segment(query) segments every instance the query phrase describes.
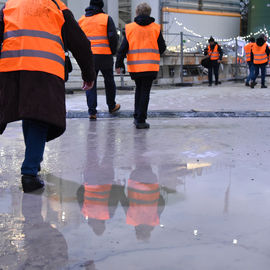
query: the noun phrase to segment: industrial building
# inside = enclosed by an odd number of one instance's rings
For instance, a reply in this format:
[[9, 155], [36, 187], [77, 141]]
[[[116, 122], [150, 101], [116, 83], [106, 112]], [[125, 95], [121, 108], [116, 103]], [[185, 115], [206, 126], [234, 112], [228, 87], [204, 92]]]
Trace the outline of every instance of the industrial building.
[[250, 0], [249, 4], [248, 19], [248, 29], [249, 33], [254, 33], [260, 30], [265, 28], [269, 31], [270, 25], [270, 19], [269, 15], [270, 9], [270, 1], [268, 0]]

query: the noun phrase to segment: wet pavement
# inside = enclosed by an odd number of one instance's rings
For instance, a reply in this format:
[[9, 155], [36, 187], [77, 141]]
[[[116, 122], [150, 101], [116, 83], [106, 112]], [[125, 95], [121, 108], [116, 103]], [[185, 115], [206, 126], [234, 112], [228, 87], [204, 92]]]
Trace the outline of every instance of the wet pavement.
[[269, 168], [270, 150], [270, 119], [150, 119], [151, 130], [137, 130], [133, 128], [131, 119], [105, 119], [90, 123], [87, 119], [75, 119], [67, 121], [68, 128], [65, 135], [47, 145], [41, 174], [46, 183], [46, 188], [43, 194], [23, 194], [20, 183], [20, 164], [23, 158], [24, 145], [19, 123], [11, 124], [0, 141], [0, 269], [56, 269], [117, 270], [121, 269], [136, 270], [177, 270], [181, 269], [194, 270], [200, 269], [215, 270], [241, 270], [268, 269], [270, 262], [270, 251], [269, 236], [270, 218], [269, 209], [270, 203]]

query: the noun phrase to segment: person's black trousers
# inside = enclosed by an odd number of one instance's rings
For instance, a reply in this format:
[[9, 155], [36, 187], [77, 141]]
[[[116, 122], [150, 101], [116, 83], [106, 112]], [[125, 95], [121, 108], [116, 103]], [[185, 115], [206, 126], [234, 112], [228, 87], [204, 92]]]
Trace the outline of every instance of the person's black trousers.
[[142, 77], [144, 78], [139, 78], [135, 79], [136, 88], [135, 97], [135, 104], [134, 119], [139, 123], [144, 123], [147, 118], [147, 114], [150, 97], [150, 92], [152, 85], [153, 81], [153, 77]]
[[213, 80], [213, 72], [214, 70], [215, 79], [215, 83], [218, 84], [219, 80], [219, 65], [220, 65], [217, 60], [212, 60], [211, 63], [211, 65], [208, 70], [208, 78], [209, 84], [212, 84]]
[[[100, 70], [104, 78], [105, 90], [106, 96], [106, 100], [109, 110], [110, 111], [114, 109], [116, 105], [115, 99], [116, 97], [116, 86], [114, 78], [113, 69], [111, 68], [109, 69], [102, 69]], [[89, 115], [95, 115], [97, 112], [96, 108], [97, 106], [97, 78], [95, 81], [94, 87], [90, 90], [86, 91], [86, 93], [88, 108]], [[96, 74], [98, 77], [99, 70], [96, 70]]]

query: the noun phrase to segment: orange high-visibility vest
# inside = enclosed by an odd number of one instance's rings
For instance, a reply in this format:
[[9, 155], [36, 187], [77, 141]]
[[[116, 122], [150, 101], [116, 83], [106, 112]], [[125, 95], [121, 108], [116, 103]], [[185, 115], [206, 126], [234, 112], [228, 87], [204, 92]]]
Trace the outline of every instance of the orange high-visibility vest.
[[[269, 56], [268, 64], [270, 65], [270, 58]], [[270, 45], [268, 46], [269, 48], [270, 51]]]
[[107, 32], [108, 22], [108, 15], [103, 13], [100, 13], [90, 17], [82, 16], [78, 22], [81, 28], [91, 42], [91, 47], [93, 54], [97, 54], [110, 55], [112, 54], [109, 44], [108, 36]]
[[253, 63], [256, 64], [264, 64], [268, 62], [268, 60], [269, 60], [267, 55], [265, 51], [266, 51], [267, 46], [266, 42], [263, 46], [259, 46], [255, 43], [252, 49], [253, 55]]
[[152, 226], [156, 226], [160, 224], [158, 212], [158, 204], [160, 193], [159, 184], [155, 183], [156, 184], [143, 183], [132, 180], [128, 180], [128, 190], [129, 208], [127, 214], [126, 223], [133, 226], [137, 226], [143, 224]]
[[101, 220], [108, 220], [110, 219], [109, 210], [109, 199], [110, 193], [112, 186], [111, 184], [101, 185], [89, 185], [85, 184], [84, 186], [85, 190], [84, 195], [84, 202], [82, 210], [84, 217]]
[[216, 44], [213, 51], [211, 51], [211, 47], [209, 44], [208, 49], [208, 55], [210, 55], [210, 60], [219, 60], [220, 55], [218, 51], [218, 45]]
[[127, 55], [127, 59], [128, 71], [133, 73], [154, 71], [158, 72], [160, 64], [160, 55], [158, 43], [158, 38], [160, 34], [160, 25], [153, 23], [147, 26], [141, 26], [134, 22], [126, 25], [126, 37], [129, 44], [129, 50]]
[[49, 73], [57, 76], [64, 80], [65, 55], [63, 42], [61, 34], [62, 27], [64, 23], [64, 17], [62, 11], [51, 1], [47, 1], [37, 0], [33, 1], [25, 0], [8, 0], [3, 11], [4, 15], [4, 39], [1, 52], [0, 63], [0, 72], [6, 72], [23, 70], [30, 71], [39, 71]]
[[246, 62], [250, 62], [251, 60], [251, 51], [254, 44], [255, 43], [248, 43], [247, 46], [246, 44], [244, 48], [246, 57]]

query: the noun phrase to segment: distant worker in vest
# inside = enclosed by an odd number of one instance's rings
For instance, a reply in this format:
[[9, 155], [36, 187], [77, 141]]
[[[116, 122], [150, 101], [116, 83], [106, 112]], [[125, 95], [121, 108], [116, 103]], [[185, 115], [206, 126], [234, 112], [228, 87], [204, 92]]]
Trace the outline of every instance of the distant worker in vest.
[[66, 128], [65, 89], [64, 79], [65, 75], [65, 55], [63, 39], [67, 47], [72, 53], [81, 67], [84, 84], [83, 90], [88, 90], [92, 88], [95, 80], [95, 73], [92, 53], [90, 47], [90, 43], [67, 7], [59, 0], [46, 1], [42, 0], [8, 0], [0, 14], [0, 42], [2, 46], [0, 60], [0, 135], [4, 132], [6, 125], [11, 122], [22, 120], [23, 134], [26, 147], [25, 158], [21, 168], [23, 192], [31, 192], [44, 186], [43, 180], [39, 178], [38, 173], [43, 156], [46, 141], [50, 141], [62, 135]]
[[223, 57], [223, 51], [219, 44], [216, 42], [215, 41], [212, 35], [208, 41], [209, 42], [209, 46], [205, 49], [204, 54], [209, 56], [211, 61], [210, 62], [210, 66], [208, 69], [208, 76], [209, 86], [212, 86], [213, 80], [213, 72], [214, 70], [215, 81], [215, 85], [216, 85], [220, 84], [219, 79], [219, 67]]
[[[86, 11], [85, 15], [80, 18], [79, 23], [80, 26], [88, 38], [91, 42], [91, 46], [94, 56], [96, 73], [98, 77], [98, 74], [100, 70], [104, 78], [107, 105], [110, 113], [114, 113], [120, 110], [120, 104], [116, 104], [115, 100], [116, 96], [116, 86], [113, 71], [113, 55], [115, 55], [117, 51], [118, 41], [118, 37], [115, 25], [113, 19], [103, 12], [104, 3], [103, 0], [90, 0], [90, 6], [84, 11]], [[96, 121], [97, 117], [97, 77], [94, 86], [90, 91], [86, 91], [87, 101], [90, 120]]]
[[265, 84], [266, 71], [266, 67], [268, 63], [269, 59], [269, 55], [270, 51], [268, 46], [266, 42], [267, 41], [267, 37], [263, 34], [257, 38], [256, 42], [253, 46], [251, 52], [251, 61], [252, 61], [254, 65], [255, 71], [252, 78], [250, 79], [252, 80], [250, 86], [253, 89], [256, 84], [256, 80], [259, 74], [259, 73], [261, 69], [261, 88], [268, 88]]
[[253, 76], [254, 76], [254, 72], [255, 70], [253, 62], [251, 60], [251, 52], [252, 48], [255, 43], [255, 39], [256, 38], [252, 37], [249, 39], [249, 43], [244, 47], [246, 57], [246, 61], [248, 65], [249, 69], [249, 74], [246, 80], [246, 81], [245, 85], [249, 87], [250, 86], [250, 82]]
[[164, 53], [166, 49], [166, 45], [162, 35], [160, 25], [156, 24], [154, 18], [150, 17], [151, 13], [151, 7], [145, 3], [137, 5], [135, 22], [126, 25], [125, 33], [126, 34], [117, 55], [116, 68], [117, 73], [120, 74], [122, 69], [123, 73], [125, 73], [124, 59], [127, 55], [127, 61], [128, 71], [132, 79], [135, 80], [136, 87], [135, 102], [134, 123], [137, 129], [147, 129], [151, 126], [146, 121], [151, 89], [153, 81], [156, 78], [159, 71], [160, 63], [160, 55]]

